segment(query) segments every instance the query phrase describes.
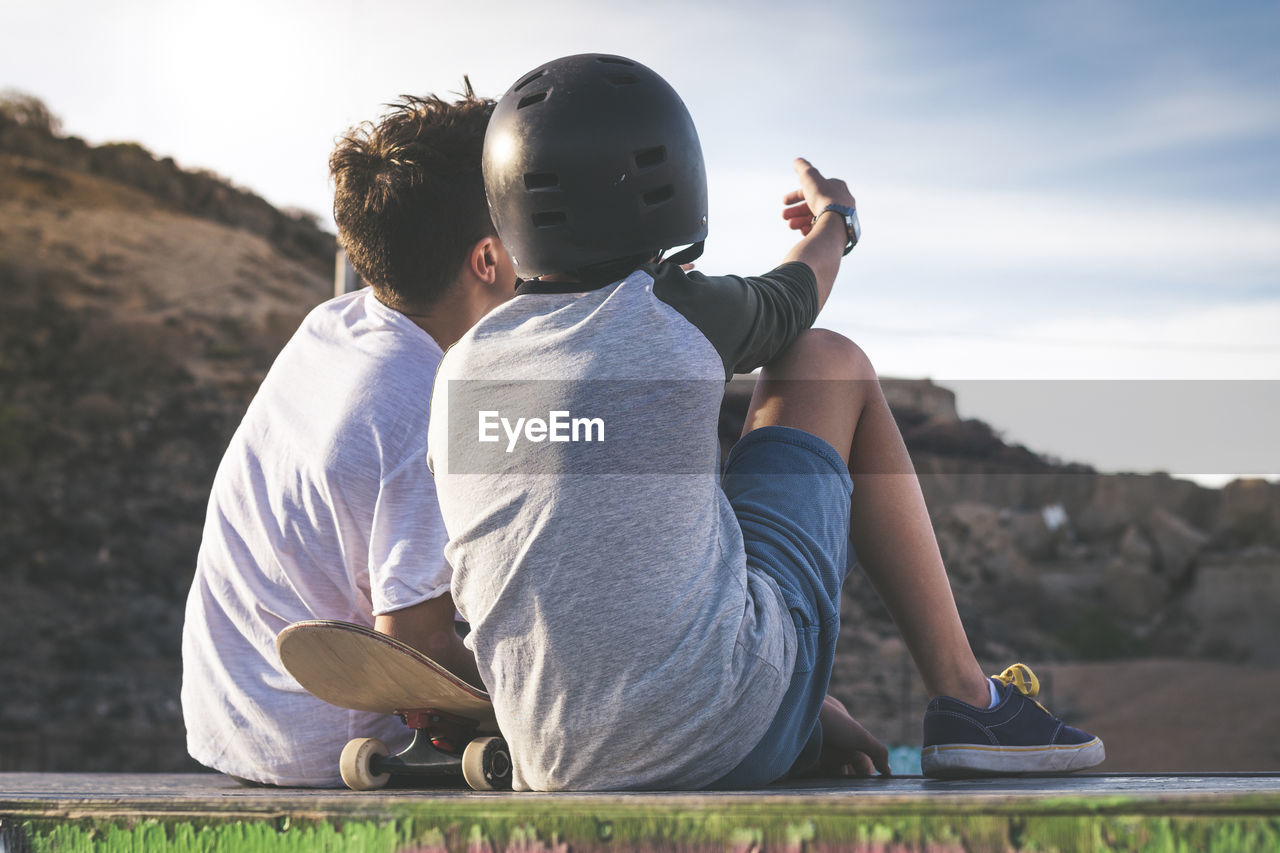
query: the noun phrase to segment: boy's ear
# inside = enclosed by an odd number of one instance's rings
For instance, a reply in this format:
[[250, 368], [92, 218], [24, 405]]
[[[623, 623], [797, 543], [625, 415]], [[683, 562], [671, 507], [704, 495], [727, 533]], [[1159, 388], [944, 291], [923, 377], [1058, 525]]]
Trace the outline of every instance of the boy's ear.
[[467, 267], [470, 273], [487, 284], [495, 283], [498, 272], [499, 254], [502, 250], [493, 236], [487, 236], [476, 242], [468, 255]]

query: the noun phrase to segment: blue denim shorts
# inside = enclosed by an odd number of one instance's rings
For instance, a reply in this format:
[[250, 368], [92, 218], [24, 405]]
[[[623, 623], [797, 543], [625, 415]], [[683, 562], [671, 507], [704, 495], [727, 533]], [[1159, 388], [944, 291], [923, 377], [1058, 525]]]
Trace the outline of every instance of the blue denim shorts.
[[768, 426], [749, 432], [731, 449], [721, 482], [741, 526], [748, 567], [774, 578], [789, 608], [796, 629], [797, 651], [794, 673], [776, 715], [761, 741], [738, 766], [711, 786], [717, 788], [755, 788], [810, 769], [818, 759], [822, 741], [818, 715], [827, 692], [838, 634], [841, 590], [846, 576], [852, 483], [847, 466], [833, 447], [810, 433], [788, 427]]

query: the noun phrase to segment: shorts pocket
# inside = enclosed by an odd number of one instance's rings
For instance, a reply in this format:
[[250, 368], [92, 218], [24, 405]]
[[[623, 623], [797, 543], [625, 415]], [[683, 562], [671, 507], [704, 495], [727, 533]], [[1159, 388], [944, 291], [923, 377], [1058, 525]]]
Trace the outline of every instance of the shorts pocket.
[[787, 602], [796, 632], [797, 647], [794, 673], [807, 673], [812, 671], [816, 665], [820, 636], [820, 628], [812, 612], [812, 604], [807, 601], [796, 602], [794, 594], [784, 591], [784, 598]]

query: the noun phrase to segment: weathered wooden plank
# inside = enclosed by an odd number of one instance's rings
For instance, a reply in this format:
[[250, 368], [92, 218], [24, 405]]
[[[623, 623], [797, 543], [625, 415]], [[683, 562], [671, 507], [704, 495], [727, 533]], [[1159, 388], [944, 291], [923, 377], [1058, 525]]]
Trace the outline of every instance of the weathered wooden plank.
[[1138, 849], [1280, 849], [1280, 776], [1265, 774], [1129, 776], [1099, 774], [1040, 779], [934, 781], [911, 777], [815, 783], [744, 792], [589, 794], [494, 794], [452, 789], [363, 792], [297, 789], [245, 788], [219, 775], [66, 774], [0, 773], [0, 850], [86, 849], [209, 850], [230, 848], [266, 851], [318, 850], [457, 851], [634, 849], [749, 850], [899, 849], [904, 850], [1018, 849], [1102, 851]]

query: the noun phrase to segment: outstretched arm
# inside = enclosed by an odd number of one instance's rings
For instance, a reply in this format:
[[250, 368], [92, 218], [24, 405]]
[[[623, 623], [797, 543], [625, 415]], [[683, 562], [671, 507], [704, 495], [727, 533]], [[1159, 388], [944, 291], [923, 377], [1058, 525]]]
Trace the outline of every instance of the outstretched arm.
[[843, 180], [824, 177], [809, 161], [798, 157], [792, 164], [800, 180], [800, 188], [784, 196], [785, 207], [783, 214], [792, 229], [801, 231], [803, 238], [790, 250], [783, 262], [800, 261], [812, 268], [817, 280], [819, 307], [823, 305], [830, 293], [843, 256], [847, 240], [847, 234], [842, 217], [834, 214], [821, 216], [813, 222], [813, 215], [833, 203], [856, 208], [856, 201]]
[[667, 265], [655, 265], [650, 269], [655, 278], [652, 292], [701, 330], [722, 357], [727, 379], [735, 372], [750, 372], [771, 360], [813, 322], [831, 290], [847, 243], [847, 234], [842, 216], [825, 215], [812, 222], [811, 207], [819, 211], [832, 202], [853, 208], [855, 201], [842, 180], [824, 178], [808, 161], [799, 158], [793, 163], [802, 187], [786, 195], [784, 215], [804, 236], [772, 272], [756, 277], [723, 276], [707, 277], [697, 272], [685, 273]]

